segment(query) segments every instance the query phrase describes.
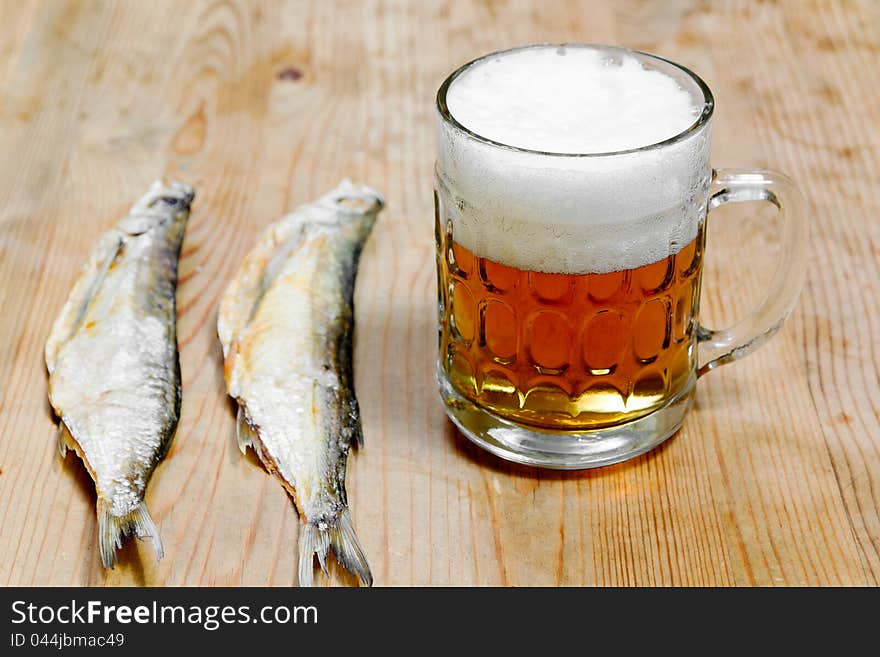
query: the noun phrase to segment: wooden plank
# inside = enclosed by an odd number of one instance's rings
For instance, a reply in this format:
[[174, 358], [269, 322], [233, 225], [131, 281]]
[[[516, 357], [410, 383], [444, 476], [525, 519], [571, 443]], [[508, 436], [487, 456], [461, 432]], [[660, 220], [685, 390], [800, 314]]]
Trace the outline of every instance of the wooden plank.
[[[232, 409], [224, 394], [219, 346], [214, 331], [218, 295], [262, 226], [349, 176], [383, 190], [389, 202], [365, 250], [357, 291], [356, 381], [367, 444], [350, 459], [348, 482], [354, 520], [379, 585], [791, 585], [876, 584], [880, 575], [880, 381], [877, 374], [880, 189], [876, 180], [880, 123], [876, 103], [850, 101], [877, 96], [878, 5], [844, 0], [789, 3], [463, 1], [456, 3], [379, 0], [364, 2], [26, 2], [2, 1], [0, 93], [0, 275], [0, 329], [0, 584], [289, 585], [295, 583], [298, 519], [281, 487], [234, 447]], [[720, 370], [700, 383], [697, 407], [678, 436], [647, 456], [594, 472], [552, 473], [503, 463], [466, 442], [446, 420], [435, 387], [436, 318], [432, 223], [433, 96], [443, 77], [461, 63], [492, 50], [540, 40], [618, 43], [657, 52], [699, 71], [717, 94], [713, 157], [716, 166], [773, 166], [796, 176], [806, 195], [813, 225], [813, 254], [807, 286], [789, 324], [760, 354]], [[157, 564], [148, 546], [129, 543], [116, 570], [104, 572], [96, 552], [93, 483], [75, 458], [57, 459], [41, 350], [51, 323], [95, 240], [158, 175], [195, 184], [197, 196], [181, 263], [179, 328], [184, 394], [181, 421], [172, 451], [154, 475], [146, 497], [166, 544], [166, 558]], [[772, 212], [747, 208], [719, 212], [712, 224], [703, 301], [705, 323], [723, 325], [744, 314], [759, 296], [777, 248]], [[353, 582], [336, 568], [333, 585]]]

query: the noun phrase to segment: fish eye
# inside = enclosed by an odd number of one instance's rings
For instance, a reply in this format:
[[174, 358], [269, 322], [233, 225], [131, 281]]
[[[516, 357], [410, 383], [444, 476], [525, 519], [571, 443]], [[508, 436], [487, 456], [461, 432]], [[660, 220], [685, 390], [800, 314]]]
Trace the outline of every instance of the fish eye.
[[365, 199], [359, 197], [341, 196], [335, 199], [335, 204], [343, 206], [352, 209], [357, 210], [361, 209]]
[[381, 200], [371, 195], [355, 196], [340, 195], [334, 198], [334, 203], [338, 206], [358, 212], [362, 212], [374, 205], [382, 206]]

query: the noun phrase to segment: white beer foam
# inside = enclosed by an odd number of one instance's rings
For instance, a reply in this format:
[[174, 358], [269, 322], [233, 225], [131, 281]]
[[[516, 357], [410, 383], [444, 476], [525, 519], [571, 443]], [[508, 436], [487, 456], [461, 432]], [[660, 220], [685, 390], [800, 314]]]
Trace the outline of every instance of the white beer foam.
[[673, 78], [659, 71], [646, 69], [633, 56], [623, 56], [618, 63], [607, 63], [608, 54], [596, 49], [564, 47], [546, 47], [514, 51], [484, 60], [458, 77], [447, 92], [447, 106], [452, 116], [471, 131], [494, 141], [527, 149], [560, 153], [601, 153], [628, 150], [661, 142], [682, 132], [695, 122], [702, 108]]
[[453, 81], [445, 97], [450, 114], [463, 126], [481, 137], [520, 148], [558, 153], [593, 153], [585, 157], [528, 153], [486, 143], [439, 119], [438, 124], [438, 174], [445, 218], [453, 223], [454, 240], [482, 257], [524, 270], [569, 273], [601, 273], [633, 268], [661, 260], [693, 241], [705, 210], [709, 176], [708, 154], [709, 126], [665, 147], [628, 153], [608, 153], [652, 145], [678, 135], [694, 124], [704, 105], [699, 89], [684, 90], [676, 79], [660, 71], [646, 69], [633, 57], [586, 47], [546, 46], [502, 53], [476, 63]]

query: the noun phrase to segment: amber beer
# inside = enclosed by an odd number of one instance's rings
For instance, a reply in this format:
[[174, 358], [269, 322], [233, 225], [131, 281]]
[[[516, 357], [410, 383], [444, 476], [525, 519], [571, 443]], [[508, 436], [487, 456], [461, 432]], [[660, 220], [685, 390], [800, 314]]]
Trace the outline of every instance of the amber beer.
[[598, 428], [626, 422], [654, 411], [687, 383], [694, 369], [694, 319], [699, 298], [703, 232], [672, 256], [638, 268], [599, 274], [566, 274], [525, 271], [483, 258], [456, 243], [450, 226], [444, 229], [438, 220], [438, 265], [442, 324], [440, 342], [442, 367], [459, 394], [507, 419], [542, 428]]

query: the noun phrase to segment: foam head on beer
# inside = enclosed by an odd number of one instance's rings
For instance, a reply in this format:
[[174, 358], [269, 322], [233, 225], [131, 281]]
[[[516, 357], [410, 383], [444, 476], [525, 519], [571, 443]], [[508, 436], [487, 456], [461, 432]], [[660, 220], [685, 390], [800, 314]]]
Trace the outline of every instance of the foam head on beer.
[[674, 79], [658, 71], [645, 69], [634, 57], [624, 55], [618, 63], [611, 63], [598, 49], [540, 48], [533, 50], [521, 50], [487, 60], [456, 79], [447, 96], [447, 104], [452, 115], [463, 125], [479, 135], [501, 143], [534, 150], [561, 153], [600, 153], [627, 150], [661, 142], [683, 132], [695, 122], [702, 108]]
[[682, 203], [682, 199], [704, 198], [710, 171], [708, 161], [709, 128], [688, 132], [703, 112], [706, 100], [696, 82], [671, 64], [618, 49], [547, 45], [502, 52], [477, 61], [454, 78], [446, 91], [445, 103], [454, 122], [438, 121], [439, 180], [455, 201], [450, 209], [455, 241], [478, 255], [522, 270], [564, 273], [602, 273], [634, 268], [671, 256], [694, 239], [706, 207], [698, 203]]

